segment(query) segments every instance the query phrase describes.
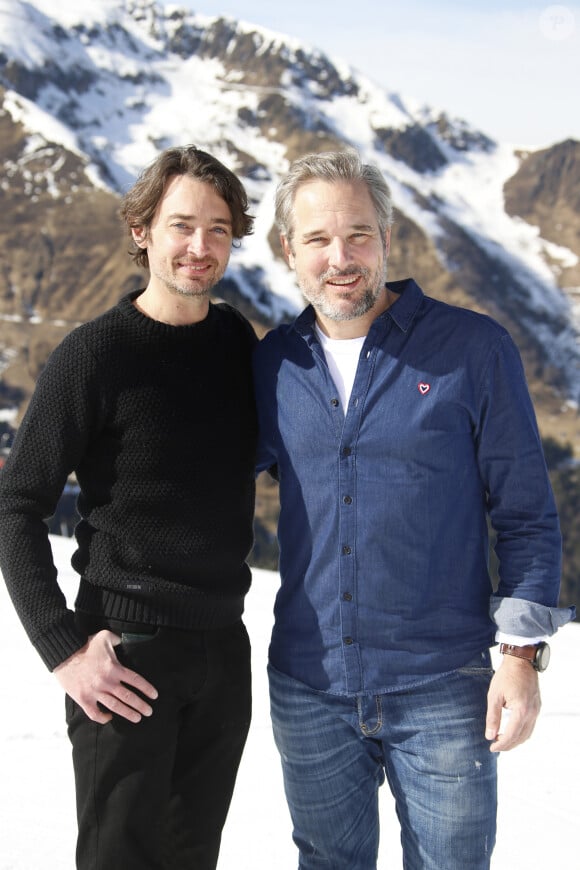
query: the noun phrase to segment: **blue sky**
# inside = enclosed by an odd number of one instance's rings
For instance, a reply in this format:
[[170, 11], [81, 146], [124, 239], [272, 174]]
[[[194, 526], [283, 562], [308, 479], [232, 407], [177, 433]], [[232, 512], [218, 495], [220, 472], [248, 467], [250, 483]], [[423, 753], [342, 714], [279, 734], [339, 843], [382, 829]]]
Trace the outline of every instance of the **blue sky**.
[[206, 15], [229, 15], [297, 38], [351, 64], [386, 88], [463, 118], [492, 137], [511, 144], [539, 148], [570, 137], [580, 140], [580, 3], [556, 4], [526, 0], [471, 2], [467, 0], [403, 0], [358, 0], [327, 2], [323, 0], [293, 0], [287, 3], [270, 0], [223, 0], [171, 0]]

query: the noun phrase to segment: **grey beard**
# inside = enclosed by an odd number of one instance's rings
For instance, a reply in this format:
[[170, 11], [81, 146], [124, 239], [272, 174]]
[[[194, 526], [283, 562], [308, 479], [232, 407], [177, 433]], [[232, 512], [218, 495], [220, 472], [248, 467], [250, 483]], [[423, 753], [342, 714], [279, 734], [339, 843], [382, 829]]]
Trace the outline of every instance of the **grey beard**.
[[372, 309], [378, 296], [378, 292], [367, 290], [363, 296], [349, 309], [340, 309], [336, 308], [327, 300], [323, 300], [318, 307], [319, 312], [331, 320], [337, 322], [353, 320], [363, 316]]
[[[362, 317], [373, 308], [385, 284], [387, 275], [386, 258], [380, 279], [374, 288], [368, 287], [362, 296], [349, 308], [345, 309], [327, 298], [322, 291], [311, 291], [300, 283], [300, 288], [306, 300], [311, 303], [317, 312], [323, 316], [335, 322], [342, 322], [356, 319]], [[339, 276], [354, 275], [361, 275], [367, 280], [372, 276], [368, 269], [357, 269], [345, 270]], [[320, 284], [332, 277], [338, 277], [337, 273], [326, 273], [320, 277]]]

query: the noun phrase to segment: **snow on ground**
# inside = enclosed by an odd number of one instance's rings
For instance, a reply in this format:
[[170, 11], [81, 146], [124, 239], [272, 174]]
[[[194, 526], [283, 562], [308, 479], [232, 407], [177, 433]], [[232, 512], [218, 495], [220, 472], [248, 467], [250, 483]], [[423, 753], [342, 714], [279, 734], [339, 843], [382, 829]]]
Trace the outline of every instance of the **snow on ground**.
[[[0, 790], [0, 870], [74, 870], [75, 819], [72, 768], [64, 723], [64, 704], [61, 690], [27, 640], [1, 582], [0, 587], [0, 645], [4, 666], [0, 673], [2, 716], [0, 728], [0, 763], [2, 771]], [[524, 870], [537, 865], [563, 870], [579, 870], [579, 854], [575, 836], [577, 820], [577, 792], [580, 781], [580, 683], [577, 672], [580, 661], [580, 623], [566, 626], [553, 640], [551, 668], [542, 676], [543, 710], [531, 741], [500, 759], [500, 803], [498, 840], [492, 863], [493, 870]], [[265, 669], [273, 602], [279, 579], [274, 572], [254, 571], [254, 584], [247, 601], [246, 621], [253, 644], [254, 672], [254, 719], [224, 834], [219, 870], [296, 870], [297, 859], [282, 787], [279, 765], [270, 730]], [[382, 830], [379, 869], [402, 870], [398, 828], [388, 787], [381, 788]], [[74, 541], [58, 537], [51, 538], [64, 592], [72, 599], [77, 581], [69, 563]]]

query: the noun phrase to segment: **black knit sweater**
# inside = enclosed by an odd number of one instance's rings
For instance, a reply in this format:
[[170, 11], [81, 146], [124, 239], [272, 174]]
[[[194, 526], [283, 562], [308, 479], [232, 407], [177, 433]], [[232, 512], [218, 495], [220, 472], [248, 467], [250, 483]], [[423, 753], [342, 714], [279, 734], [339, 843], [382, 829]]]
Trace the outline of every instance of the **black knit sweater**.
[[256, 338], [248, 322], [227, 304], [211, 304], [207, 318], [198, 324], [174, 327], [143, 316], [132, 303], [133, 293], [100, 317], [74, 330], [49, 357], [0, 478], [0, 566], [18, 613], [31, 640], [51, 670], [87, 642], [78, 631], [57, 582], [45, 520], [53, 514], [69, 474], [75, 471], [81, 491], [77, 506], [82, 519], [76, 529], [78, 547], [71, 562], [81, 577], [76, 609], [141, 623], [188, 628], [214, 628], [232, 623], [241, 615], [251, 576], [245, 560], [252, 543], [256, 427], [250, 361]]

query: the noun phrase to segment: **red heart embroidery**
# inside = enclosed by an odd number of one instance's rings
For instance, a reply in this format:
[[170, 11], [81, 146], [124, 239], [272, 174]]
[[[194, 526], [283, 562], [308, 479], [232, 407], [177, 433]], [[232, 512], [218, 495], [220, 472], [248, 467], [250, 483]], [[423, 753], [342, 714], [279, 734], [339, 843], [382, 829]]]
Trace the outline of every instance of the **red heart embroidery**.
[[418, 387], [419, 391], [422, 395], [426, 395], [429, 392], [430, 388], [430, 384], [422, 382], [418, 384]]

